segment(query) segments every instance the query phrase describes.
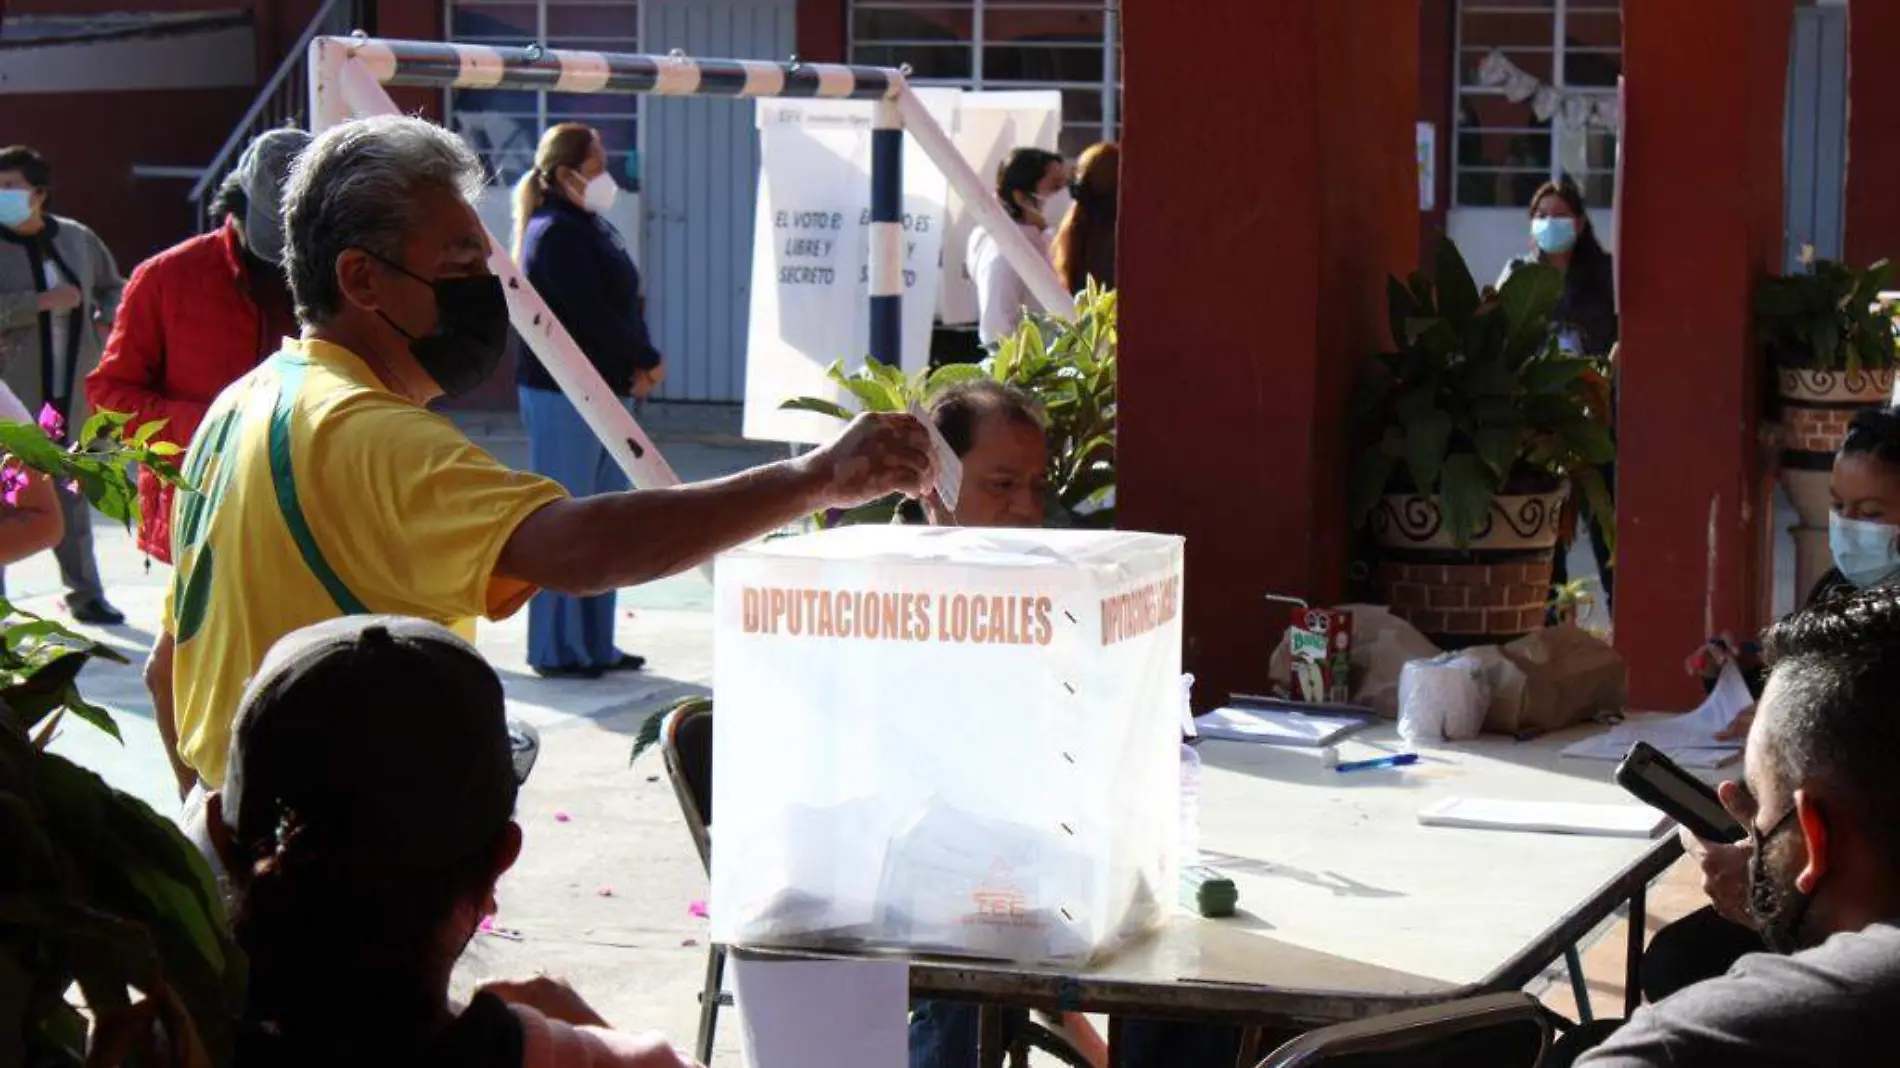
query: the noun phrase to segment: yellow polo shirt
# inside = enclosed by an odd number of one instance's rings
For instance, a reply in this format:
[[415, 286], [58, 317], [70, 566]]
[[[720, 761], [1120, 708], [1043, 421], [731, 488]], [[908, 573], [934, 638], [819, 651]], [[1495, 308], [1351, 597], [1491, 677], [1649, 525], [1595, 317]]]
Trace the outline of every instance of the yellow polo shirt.
[[175, 641], [173, 694], [181, 755], [211, 789], [223, 785], [231, 725], [244, 688], [268, 649], [282, 636], [307, 625], [348, 614], [387, 613], [418, 617], [453, 626], [484, 616], [497, 620], [515, 612], [536, 591], [525, 583], [493, 574], [500, 552], [522, 520], [566, 493], [552, 480], [508, 468], [473, 443], [447, 419], [388, 391], [359, 357], [327, 341], [295, 340], [216, 398], [193, 440], [183, 471], [193, 491], [175, 494], [172, 531], [176, 573], [166, 601], [165, 624]]

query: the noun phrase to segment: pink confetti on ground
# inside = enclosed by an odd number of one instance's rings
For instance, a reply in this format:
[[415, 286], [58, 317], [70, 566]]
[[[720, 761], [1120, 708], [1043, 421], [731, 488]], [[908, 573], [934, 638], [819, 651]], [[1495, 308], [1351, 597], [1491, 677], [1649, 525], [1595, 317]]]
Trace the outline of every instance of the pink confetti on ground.
[[596, 895], [604, 898], [613, 896], [613, 889], [609, 886], [601, 886], [596, 891]]
[[564, 811], [558, 811], [554, 813], [554, 820], [559, 823], [567, 823], [571, 821], [571, 815]]
[[681, 945], [684, 947], [696, 947], [700, 944], [697, 939], [689, 938], [682, 941]]
[[484, 916], [479, 925], [479, 930], [483, 932], [491, 932], [494, 928], [494, 916]]
[[709, 917], [709, 913], [707, 907], [706, 902], [702, 900], [694, 900], [689, 905], [688, 911], [690, 916], [703, 919]]

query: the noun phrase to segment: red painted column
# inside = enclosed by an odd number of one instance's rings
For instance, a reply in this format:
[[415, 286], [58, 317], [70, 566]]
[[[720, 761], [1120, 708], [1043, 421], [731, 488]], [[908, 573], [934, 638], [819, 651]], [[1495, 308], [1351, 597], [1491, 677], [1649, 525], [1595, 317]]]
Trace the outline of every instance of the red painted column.
[[[1386, 0], [1200, 0], [1190, 20], [1166, 3], [1126, 4], [1124, 10], [1126, 124], [1118, 269], [1122, 289], [1119, 526], [1184, 534], [1187, 538], [1186, 651], [1199, 705], [1267, 684], [1267, 659], [1285, 618], [1261, 599], [1273, 591], [1328, 601], [1340, 596], [1346, 572], [1347, 403], [1354, 371], [1385, 344], [1384, 282], [1388, 273], [1409, 271], [1417, 258], [1418, 225], [1413, 140], [1418, 82], [1418, 21], [1415, 7]], [[1207, 33], [1208, 26], [1245, 27], [1245, 32]]]
[[847, 31], [847, 16], [845, 0], [797, 0], [795, 28], [796, 53], [803, 61], [818, 63], [840, 63], [846, 61]]
[[1640, 708], [1686, 708], [1699, 697], [1699, 687], [1683, 673], [1682, 660], [1711, 632], [1751, 633], [1763, 623], [1760, 592], [1772, 573], [1757, 538], [1766, 488], [1757, 440], [1762, 360], [1751, 338], [1750, 298], [1761, 277], [1778, 268], [1782, 225], [1782, 123], [1793, 0], [1673, 0], [1626, 4], [1623, 13], [1625, 90], [1620, 259], [1621, 333], [1616, 644], [1630, 665], [1631, 705]]
[[1863, 265], [1884, 257], [1900, 262], [1900, 198], [1894, 195], [1896, 175], [1900, 175], [1900, 65], [1892, 53], [1900, 38], [1900, 0], [1855, 0], [1849, 5], [1848, 158], [1845, 210], [1845, 250], [1848, 263]]

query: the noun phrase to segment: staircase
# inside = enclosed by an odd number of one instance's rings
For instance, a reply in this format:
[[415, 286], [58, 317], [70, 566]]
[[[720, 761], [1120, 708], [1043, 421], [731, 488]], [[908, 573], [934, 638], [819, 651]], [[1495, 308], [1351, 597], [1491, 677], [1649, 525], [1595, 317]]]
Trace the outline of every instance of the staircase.
[[246, 146], [262, 132], [280, 127], [308, 128], [308, 46], [317, 36], [349, 36], [360, 23], [366, 7], [374, 0], [325, 0], [212, 160], [200, 173], [188, 197], [195, 209], [198, 232], [208, 231], [223, 221], [210, 219], [210, 209], [218, 188], [233, 169]]

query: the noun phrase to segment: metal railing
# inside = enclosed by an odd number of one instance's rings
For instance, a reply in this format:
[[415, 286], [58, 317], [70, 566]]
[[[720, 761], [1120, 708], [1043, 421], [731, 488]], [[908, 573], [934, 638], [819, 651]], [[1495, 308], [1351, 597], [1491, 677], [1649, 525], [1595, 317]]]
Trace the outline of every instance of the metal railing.
[[219, 187], [236, 164], [245, 147], [259, 135], [271, 129], [286, 126], [308, 128], [308, 81], [307, 58], [310, 42], [318, 36], [348, 36], [355, 30], [361, 0], [325, 0], [220, 149], [203, 171], [187, 197], [195, 209], [199, 232], [206, 232], [222, 221], [210, 219], [212, 202]]

